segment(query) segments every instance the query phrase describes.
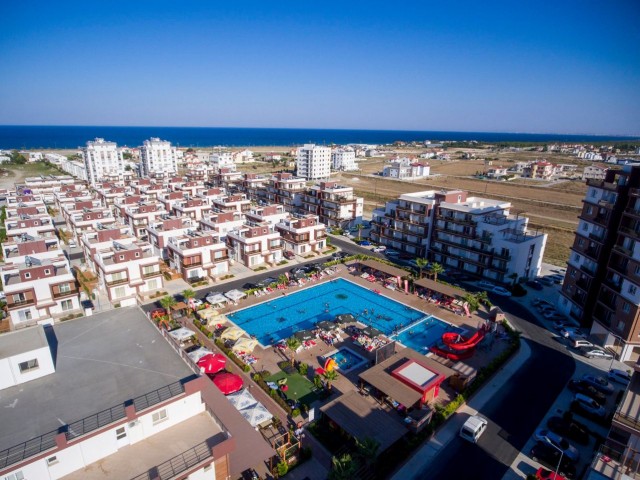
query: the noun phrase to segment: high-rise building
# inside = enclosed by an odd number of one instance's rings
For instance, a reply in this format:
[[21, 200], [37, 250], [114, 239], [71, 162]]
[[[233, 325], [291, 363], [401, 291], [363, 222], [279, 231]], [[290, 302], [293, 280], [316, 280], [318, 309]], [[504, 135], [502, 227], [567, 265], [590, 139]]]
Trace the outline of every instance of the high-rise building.
[[619, 355], [622, 361], [636, 361], [640, 355], [640, 257], [640, 167], [627, 166], [622, 170], [608, 170], [604, 180], [587, 180], [588, 187], [574, 240], [558, 307], [563, 312], [587, 326], [591, 325], [591, 334], [601, 345], [613, 348]]
[[355, 151], [350, 148], [339, 148], [333, 150], [331, 154], [332, 163], [332, 167], [334, 170], [349, 171], [357, 170], [358, 168], [357, 164], [355, 160]]
[[141, 149], [141, 172], [142, 176], [150, 176], [158, 174], [162, 174], [166, 177], [177, 173], [177, 159], [176, 150], [169, 141], [165, 141], [155, 137], [145, 140]]
[[307, 180], [317, 180], [328, 179], [330, 175], [331, 161], [331, 149], [327, 147], [318, 146], [314, 144], [305, 144], [304, 146], [297, 149], [297, 160], [296, 164], [297, 172], [297, 176], [305, 178]]
[[86, 170], [87, 179], [91, 185], [95, 185], [100, 182], [107, 179], [122, 178], [124, 173], [123, 158], [117, 147], [117, 143], [106, 141], [101, 138], [96, 138], [92, 141], [88, 141], [82, 151]]

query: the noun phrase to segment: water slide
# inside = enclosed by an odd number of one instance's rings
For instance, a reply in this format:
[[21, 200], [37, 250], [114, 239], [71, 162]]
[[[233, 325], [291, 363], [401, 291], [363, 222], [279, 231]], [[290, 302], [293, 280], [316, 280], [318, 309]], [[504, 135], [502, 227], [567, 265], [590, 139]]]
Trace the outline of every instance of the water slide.
[[485, 335], [485, 331], [481, 329], [475, 332], [473, 336], [467, 339], [454, 332], [447, 332], [442, 335], [442, 340], [449, 349], [457, 351], [465, 351], [473, 348], [482, 341]]
[[472, 357], [474, 353], [474, 348], [469, 348], [468, 350], [458, 351], [449, 350], [446, 346], [442, 347], [438, 346], [432, 346], [429, 350], [439, 356], [449, 359], [453, 361], [457, 361], [465, 359]]

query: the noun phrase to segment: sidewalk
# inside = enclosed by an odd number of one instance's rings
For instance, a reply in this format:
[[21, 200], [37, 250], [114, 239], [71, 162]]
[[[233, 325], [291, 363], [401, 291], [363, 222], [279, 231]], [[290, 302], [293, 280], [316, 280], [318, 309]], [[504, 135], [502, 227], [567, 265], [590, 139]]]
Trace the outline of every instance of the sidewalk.
[[455, 414], [431, 438], [428, 442], [418, 449], [408, 461], [391, 478], [395, 480], [418, 479], [423, 478], [421, 474], [437, 456], [443, 448], [447, 446], [449, 442], [457, 436], [461, 426], [469, 415], [474, 415], [485, 405], [490, 401], [492, 397], [527, 360], [530, 356], [531, 352], [530, 348], [526, 341], [522, 340], [519, 350], [511, 360], [496, 373], [484, 387], [472, 397], [470, 401], [457, 411], [463, 415]]

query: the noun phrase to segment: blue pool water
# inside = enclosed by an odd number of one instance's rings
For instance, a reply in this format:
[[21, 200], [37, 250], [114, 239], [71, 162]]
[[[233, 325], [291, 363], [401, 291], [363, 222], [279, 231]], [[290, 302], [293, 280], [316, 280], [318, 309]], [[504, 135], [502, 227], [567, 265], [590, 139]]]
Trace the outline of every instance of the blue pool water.
[[332, 358], [336, 361], [338, 369], [342, 371], [342, 372], [346, 372], [363, 363], [366, 361], [364, 358], [356, 354], [349, 349], [345, 348], [341, 348], [341, 349], [330, 355], [327, 356]]
[[339, 314], [352, 314], [358, 321], [374, 327], [388, 335], [392, 334], [397, 326], [398, 330], [426, 316], [423, 312], [411, 308], [343, 279], [331, 281], [284, 296], [279, 296], [258, 305], [241, 310], [228, 316], [234, 323], [247, 332], [255, 336], [262, 345], [267, 346], [289, 337], [299, 330], [315, 328], [316, 323], [323, 320], [333, 320]]
[[442, 321], [432, 316], [399, 332], [394, 338], [396, 340], [404, 345], [425, 354], [429, 347], [437, 343], [441, 338], [443, 333], [448, 332], [464, 333], [464, 330]]

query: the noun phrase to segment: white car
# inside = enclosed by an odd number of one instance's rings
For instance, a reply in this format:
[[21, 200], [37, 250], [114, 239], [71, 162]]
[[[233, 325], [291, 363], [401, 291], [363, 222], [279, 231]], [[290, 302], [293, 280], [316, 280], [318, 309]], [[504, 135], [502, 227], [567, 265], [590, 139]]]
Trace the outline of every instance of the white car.
[[477, 443], [477, 442], [480, 437], [485, 431], [488, 424], [488, 420], [478, 415], [473, 415], [468, 418], [461, 428], [459, 434], [461, 437], [473, 443]]
[[477, 286], [480, 288], [482, 288], [488, 291], [493, 291], [496, 286], [496, 285], [490, 282], [484, 280], [479, 282], [478, 282]]
[[68, 246], [71, 248], [75, 248], [77, 247], [77, 243], [73, 240], [71, 240], [68, 242]]
[[499, 286], [495, 286], [492, 290], [492, 292], [498, 295], [509, 297], [513, 294], [503, 287]]
[[199, 299], [194, 298], [190, 301], [194, 306], [196, 308], [198, 308], [203, 305], [203, 301]]
[[372, 251], [376, 253], [381, 253], [385, 251], [386, 249], [386, 247], [384, 246], [379, 246], [372, 249]]
[[571, 337], [569, 336], [586, 338], [586, 335], [579, 329], [575, 327], [565, 327], [560, 331], [560, 335], [565, 338]]

